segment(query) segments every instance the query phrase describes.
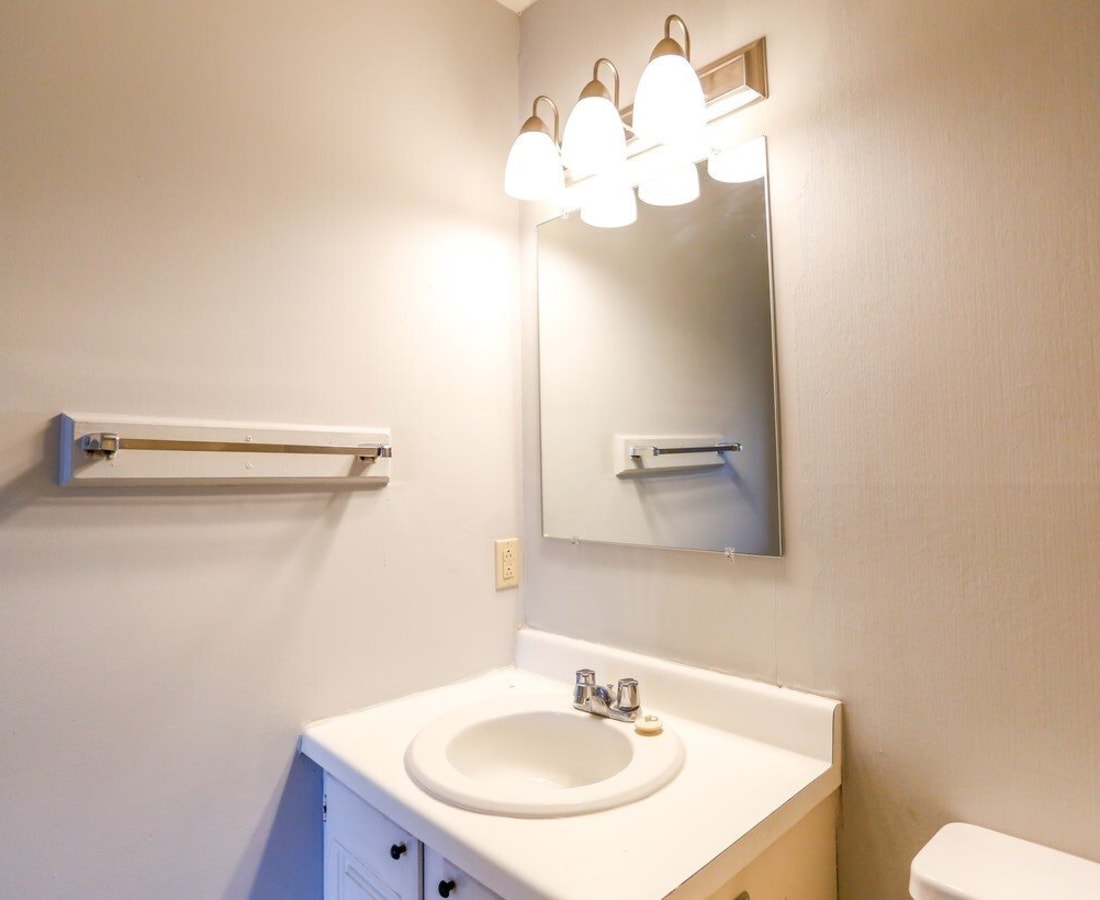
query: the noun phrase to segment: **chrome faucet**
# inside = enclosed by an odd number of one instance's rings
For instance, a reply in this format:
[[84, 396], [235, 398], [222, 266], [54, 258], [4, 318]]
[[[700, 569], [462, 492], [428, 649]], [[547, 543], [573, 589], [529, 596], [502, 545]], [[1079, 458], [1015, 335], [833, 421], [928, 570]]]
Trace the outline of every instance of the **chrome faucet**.
[[633, 722], [637, 719], [640, 709], [638, 684], [637, 679], [630, 677], [619, 679], [617, 684], [597, 685], [594, 670], [585, 668], [576, 671], [576, 681], [573, 694], [573, 706], [579, 710], [600, 716], [626, 722]]

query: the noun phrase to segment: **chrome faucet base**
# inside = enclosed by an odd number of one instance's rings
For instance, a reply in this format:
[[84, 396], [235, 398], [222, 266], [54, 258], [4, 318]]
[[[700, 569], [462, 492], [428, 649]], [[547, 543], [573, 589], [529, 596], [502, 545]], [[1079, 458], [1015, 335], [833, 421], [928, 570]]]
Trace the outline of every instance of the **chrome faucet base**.
[[635, 722], [640, 712], [638, 684], [635, 678], [624, 678], [619, 680], [618, 684], [599, 685], [595, 684], [595, 672], [591, 669], [581, 669], [576, 671], [576, 680], [573, 696], [573, 706], [578, 710], [602, 717], [630, 723]]
[[619, 721], [631, 723], [635, 722], [639, 714], [639, 709], [629, 710], [625, 710], [613, 704], [609, 705], [604, 701], [597, 700], [586, 707], [578, 707], [589, 713]]

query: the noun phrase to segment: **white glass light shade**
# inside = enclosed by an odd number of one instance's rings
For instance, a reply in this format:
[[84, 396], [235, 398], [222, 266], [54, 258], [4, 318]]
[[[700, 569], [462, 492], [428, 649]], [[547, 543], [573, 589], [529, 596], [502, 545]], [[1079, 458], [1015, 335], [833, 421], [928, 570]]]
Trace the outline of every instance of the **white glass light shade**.
[[708, 174], [713, 180], [729, 183], [745, 183], [764, 178], [766, 171], [766, 154], [764, 137], [759, 137], [737, 147], [714, 150], [710, 153], [708, 160]]
[[530, 201], [541, 201], [552, 200], [564, 191], [564, 175], [559, 151], [553, 139], [545, 131], [522, 131], [514, 142], [508, 157], [505, 174], [505, 192], [513, 198]]
[[571, 112], [565, 126], [562, 142], [562, 159], [565, 166], [578, 178], [611, 171], [625, 163], [626, 157], [626, 138], [622, 120], [613, 103], [605, 97], [591, 96], [580, 99]]
[[705, 124], [705, 100], [700, 80], [686, 57], [669, 53], [652, 59], [643, 72], [635, 96], [632, 127], [640, 138], [667, 144], [681, 143], [699, 133]]
[[685, 164], [641, 183], [638, 187], [638, 198], [648, 204], [656, 206], [675, 206], [691, 202], [699, 197], [700, 187], [697, 167], [693, 164]]
[[591, 226], [605, 228], [617, 228], [633, 224], [637, 218], [637, 206], [634, 191], [629, 187], [622, 187], [596, 193], [581, 207], [580, 214], [581, 220]]

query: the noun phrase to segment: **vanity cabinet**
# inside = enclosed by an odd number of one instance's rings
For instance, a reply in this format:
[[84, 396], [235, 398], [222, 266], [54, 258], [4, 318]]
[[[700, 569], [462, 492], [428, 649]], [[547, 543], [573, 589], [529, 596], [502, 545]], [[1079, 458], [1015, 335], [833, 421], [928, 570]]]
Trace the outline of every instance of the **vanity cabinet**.
[[423, 867], [424, 877], [424, 900], [433, 900], [437, 897], [450, 897], [456, 900], [505, 900], [499, 895], [493, 892], [451, 863], [430, 847], [425, 847]]
[[324, 777], [324, 900], [433, 900], [438, 897], [460, 900], [504, 900], [376, 810], [326, 771]]
[[[523, 631], [517, 638], [517, 659], [529, 668], [504, 669], [309, 725], [301, 737], [301, 752], [324, 770], [330, 817], [325, 827], [326, 900], [438, 898], [442, 882], [447, 900], [738, 900], [836, 900], [837, 799], [840, 786], [840, 703], [836, 701], [542, 633]], [[633, 766], [637, 778], [645, 760], [635, 752], [626, 755], [592, 736], [627, 729], [571, 710], [572, 686], [551, 676], [584, 668], [613, 673], [634, 673], [665, 720], [666, 736], [677, 735], [686, 750], [687, 761], [671, 781], [643, 798], [582, 814], [533, 817], [480, 814], [441, 800], [418, 785], [408, 763], [431, 766], [433, 757], [418, 757], [413, 749], [426, 733], [453, 745], [453, 725], [469, 722], [460, 733], [478, 735], [473, 756], [488, 774], [478, 798], [521, 762], [534, 757], [541, 767], [583, 761], [588, 780], [578, 792], [560, 794], [533, 777], [526, 797], [580, 804], [592, 798], [587, 788], [605, 781], [600, 791], [621, 785], [615, 774]], [[549, 733], [516, 731], [516, 725], [558, 715]], [[610, 776], [590, 768], [591, 761], [614, 762]], [[390, 850], [404, 841], [405, 849], [392, 860]], [[525, 790], [517, 779], [511, 799]]]
[[835, 793], [818, 805], [736, 875], [715, 891], [705, 886], [694, 887], [691, 880], [673, 894], [671, 900], [756, 900], [837, 900], [836, 833], [839, 796]]
[[324, 900], [417, 900], [421, 897], [422, 843], [375, 810], [341, 783], [326, 772], [324, 778]]

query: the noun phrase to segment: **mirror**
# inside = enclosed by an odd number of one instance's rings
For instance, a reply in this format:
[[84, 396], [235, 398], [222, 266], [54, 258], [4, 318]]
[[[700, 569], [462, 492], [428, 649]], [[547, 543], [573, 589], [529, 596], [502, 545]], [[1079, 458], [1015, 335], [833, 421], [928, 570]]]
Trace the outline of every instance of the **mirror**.
[[[740, 184], [711, 180], [705, 161], [699, 165], [701, 195], [695, 202], [671, 208], [638, 204], [638, 222], [618, 230], [589, 227], [574, 213], [538, 226], [538, 283], [543, 531], [547, 537], [659, 547], [781, 556], [781, 535], [771, 266], [766, 175]], [[762, 137], [757, 141], [761, 172], [766, 169]]]

